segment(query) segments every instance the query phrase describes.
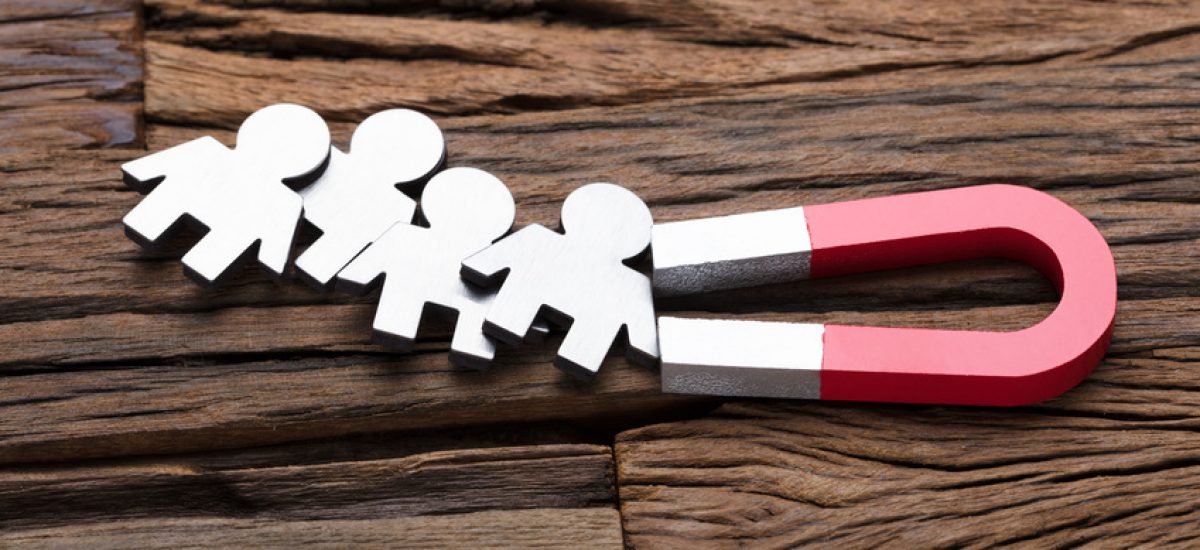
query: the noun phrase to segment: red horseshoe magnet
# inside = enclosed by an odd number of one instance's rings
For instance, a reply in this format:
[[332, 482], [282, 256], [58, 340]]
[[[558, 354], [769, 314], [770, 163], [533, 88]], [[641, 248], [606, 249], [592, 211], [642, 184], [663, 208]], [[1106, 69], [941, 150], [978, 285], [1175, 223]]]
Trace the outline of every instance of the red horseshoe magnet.
[[654, 286], [659, 295], [692, 293], [814, 277], [823, 277], [979, 257], [1002, 256], [1029, 263], [1053, 281], [1061, 295], [1060, 303], [1048, 317], [1030, 328], [1011, 332], [919, 329], [659, 317], [663, 391], [678, 393], [890, 402], [988, 405], [1021, 405], [1052, 398], [1079, 383], [1100, 361], [1109, 343], [1116, 311], [1116, 275], [1112, 255], [1103, 237], [1088, 219], [1066, 204], [1043, 192], [1012, 185], [988, 185], [661, 224], [653, 232]]

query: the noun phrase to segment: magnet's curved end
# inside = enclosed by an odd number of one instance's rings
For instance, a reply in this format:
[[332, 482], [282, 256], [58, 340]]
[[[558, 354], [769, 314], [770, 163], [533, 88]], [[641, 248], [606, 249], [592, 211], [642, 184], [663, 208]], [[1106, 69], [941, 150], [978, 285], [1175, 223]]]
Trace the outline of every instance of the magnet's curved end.
[[1108, 346], [1115, 318], [1117, 299], [1116, 272], [1112, 254], [1102, 235], [1085, 216], [1051, 195], [1033, 189], [1009, 185], [988, 185], [808, 207], [806, 211], [813, 246], [812, 275], [816, 277], [986, 256], [1003, 256], [1029, 263], [1051, 279], [1062, 293], [1060, 303], [1046, 319], [1031, 327], [1015, 332], [961, 331], [827, 325], [825, 335], [821, 382], [821, 399], [983, 405], [1021, 405], [1049, 399], [1075, 386], [1095, 368]]

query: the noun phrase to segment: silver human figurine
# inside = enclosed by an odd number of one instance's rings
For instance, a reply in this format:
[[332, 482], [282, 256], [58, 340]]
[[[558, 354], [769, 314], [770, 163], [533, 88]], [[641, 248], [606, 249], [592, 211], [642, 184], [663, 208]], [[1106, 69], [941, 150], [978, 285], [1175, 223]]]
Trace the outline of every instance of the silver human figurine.
[[612, 343], [624, 326], [627, 334], [626, 355], [635, 362], [653, 363], [659, 356], [650, 279], [622, 262], [643, 253], [650, 243], [652, 216], [643, 202], [632, 192], [609, 183], [590, 183], [570, 193], [563, 206], [561, 216], [564, 235], [537, 224], [528, 226], [463, 261], [462, 277], [482, 285], [492, 284], [508, 272], [502, 286], [485, 319], [485, 332], [507, 343], [522, 342], [544, 305], [550, 320], [571, 325], [554, 361], [556, 366], [574, 376], [588, 380], [597, 372]]
[[319, 288], [328, 289], [337, 273], [373, 241], [394, 225], [412, 223], [417, 203], [398, 189], [399, 185], [422, 180], [441, 167], [445, 156], [444, 137], [434, 121], [422, 114], [406, 109], [394, 109], [377, 113], [364, 120], [355, 130], [348, 154], [333, 147], [328, 167], [317, 181], [300, 192], [303, 198], [304, 218], [322, 231], [322, 235], [295, 261], [300, 277]]
[[421, 212], [430, 227], [398, 223], [381, 236], [338, 274], [338, 287], [356, 294], [363, 294], [383, 277], [383, 287], [373, 326], [376, 341], [403, 350], [411, 349], [426, 304], [444, 311], [457, 311], [457, 320], [451, 343], [450, 360], [459, 366], [481, 369], [491, 365], [496, 346], [482, 331], [484, 316], [494, 297], [490, 291], [474, 286], [458, 277], [462, 260], [508, 232], [514, 222], [515, 208], [512, 196], [504, 184], [489, 173], [472, 168], [456, 167], [438, 173], [427, 183], [421, 198]]
[[181, 258], [186, 275], [205, 287], [213, 287], [224, 280], [257, 243], [258, 262], [276, 280], [283, 277], [302, 207], [302, 199], [289, 185], [303, 185], [319, 175], [329, 157], [330, 135], [323, 118], [307, 108], [291, 104], [277, 104], [255, 111], [240, 125], [234, 150], [207, 136], [123, 164], [126, 183], [147, 195], [124, 219], [127, 236], [147, 248], [161, 243], [166, 235], [188, 217], [204, 226], [209, 231]]

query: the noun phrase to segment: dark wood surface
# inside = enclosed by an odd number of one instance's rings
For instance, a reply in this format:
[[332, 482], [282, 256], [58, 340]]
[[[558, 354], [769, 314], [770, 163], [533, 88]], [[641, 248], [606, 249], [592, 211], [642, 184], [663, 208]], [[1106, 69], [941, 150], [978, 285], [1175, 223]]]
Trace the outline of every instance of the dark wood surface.
[[[0, 544], [126, 546], [358, 544], [656, 547], [741, 545], [942, 546], [1195, 545], [1200, 532], [1200, 214], [1200, 6], [1193, 3], [991, 2], [627, 2], [616, 0], [506, 2], [190, 1], [0, 0], [0, 347]], [[612, 180], [638, 192], [662, 221], [991, 182], [1017, 183], [1049, 191], [1086, 214], [1108, 239], [1117, 260], [1120, 302], [1112, 351], [1081, 386], [1047, 403], [1011, 410], [715, 399], [662, 395], [655, 372], [610, 356], [593, 385], [573, 382], [549, 364], [558, 340], [503, 352], [491, 373], [464, 372], [446, 362], [448, 325], [433, 323], [411, 356], [395, 355], [368, 342], [373, 299], [319, 294], [298, 283], [275, 285], [251, 268], [220, 292], [204, 292], [183, 277], [176, 254], [146, 255], [121, 235], [120, 219], [140, 198], [120, 183], [119, 163], [202, 134], [228, 142], [245, 114], [277, 100], [305, 103], [327, 116], [341, 145], [357, 121], [376, 110], [406, 105], [431, 113], [447, 133], [449, 163], [489, 169], [509, 185], [518, 203], [518, 223], [555, 224], [563, 197], [583, 182]], [[1055, 306], [1053, 287], [1032, 269], [1004, 260], [984, 260], [666, 300], [657, 307], [675, 314], [870, 324], [1011, 330], [1035, 323]]]
[[4, 113], [0, 121], [0, 154], [63, 149], [124, 146], [134, 147], [142, 145], [142, 125], [140, 117], [142, 105], [143, 68], [139, 1], [133, 0], [4, 0], [0, 5], [0, 105]]

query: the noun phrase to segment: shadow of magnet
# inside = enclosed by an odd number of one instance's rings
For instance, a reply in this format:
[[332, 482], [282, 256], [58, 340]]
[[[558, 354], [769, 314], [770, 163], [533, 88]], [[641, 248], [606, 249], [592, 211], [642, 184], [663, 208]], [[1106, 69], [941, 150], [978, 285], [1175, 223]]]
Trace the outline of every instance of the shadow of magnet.
[[1087, 218], [1060, 200], [1040, 191], [1012, 185], [986, 185], [661, 224], [653, 228], [654, 291], [658, 295], [678, 295], [990, 256], [1008, 257], [1032, 265], [1054, 282], [1062, 297], [1054, 312], [1036, 325], [1014, 332], [922, 329], [659, 317], [663, 391], [670, 393], [886, 402], [1012, 406], [1033, 403], [1056, 396], [1076, 385], [1092, 371], [1108, 348], [1116, 312], [1117, 287], [1114, 259], [1103, 237]]

